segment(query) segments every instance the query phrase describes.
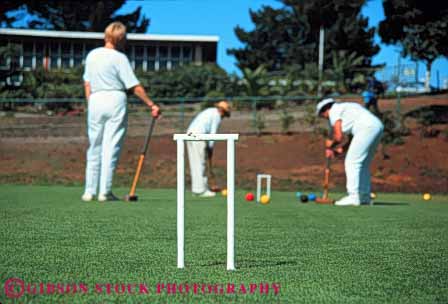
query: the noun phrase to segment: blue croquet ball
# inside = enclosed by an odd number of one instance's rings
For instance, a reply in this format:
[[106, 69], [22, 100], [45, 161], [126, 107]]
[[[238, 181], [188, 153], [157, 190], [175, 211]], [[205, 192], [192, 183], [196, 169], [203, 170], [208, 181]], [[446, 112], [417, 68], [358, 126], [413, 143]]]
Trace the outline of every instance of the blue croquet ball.
[[314, 193], [310, 193], [308, 196], [308, 199], [311, 201], [315, 201], [316, 199], [316, 195]]
[[297, 199], [301, 199], [300, 198], [302, 194], [301, 192], [296, 192], [295, 195]]

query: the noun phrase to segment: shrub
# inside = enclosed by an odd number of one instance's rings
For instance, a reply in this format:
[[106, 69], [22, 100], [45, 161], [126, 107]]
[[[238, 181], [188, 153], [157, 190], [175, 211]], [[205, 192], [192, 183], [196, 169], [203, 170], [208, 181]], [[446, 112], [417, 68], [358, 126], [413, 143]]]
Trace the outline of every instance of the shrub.
[[252, 125], [255, 129], [258, 137], [259, 136], [263, 133], [262, 132], [266, 127], [266, 122], [265, 118], [263, 114], [259, 112], [257, 112], [252, 121]]
[[201, 109], [205, 109], [214, 106], [216, 102], [224, 98], [225, 96], [226, 95], [222, 92], [218, 91], [212, 91], [207, 94], [205, 99], [201, 104]]
[[289, 129], [292, 124], [293, 124], [295, 120], [293, 116], [289, 114], [289, 113], [284, 107], [282, 110], [280, 119], [281, 119], [282, 132], [285, 133], [289, 133]]
[[382, 113], [381, 118], [384, 125], [384, 130], [381, 142], [384, 146], [391, 145], [400, 145], [404, 143], [403, 137], [410, 135], [410, 130], [405, 127], [404, 123], [403, 118], [395, 116], [391, 111], [386, 111]]

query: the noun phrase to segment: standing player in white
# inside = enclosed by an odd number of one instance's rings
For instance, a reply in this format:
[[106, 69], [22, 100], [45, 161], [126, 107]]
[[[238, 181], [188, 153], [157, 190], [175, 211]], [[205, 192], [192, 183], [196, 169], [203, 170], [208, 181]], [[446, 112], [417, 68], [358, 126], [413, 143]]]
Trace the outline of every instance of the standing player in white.
[[[328, 97], [317, 104], [316, 114], [323, 118], [328, 119], [332, 128], [332, 138], [326, 140], [326, 157], [332, 158], [337, 154], [341, 154], [348, 148], [345, 160], [346, 184], [348, 195], [335, 203], [338, 206], [358, 206], [362, 204], [370, 203], [371, 180], [370, 171], [370, 165], [382, 135], [384, 127], [380, 120], [365, 108], [354, 102], [346, 102], [336, 103], [334, 99]], [[352, 136], [350, 140], [343, 144], [344, 134]]]
[[[212, 197], [216, 195], [215, 192], [210, 191], [208, 184], [208, 179], [205, 172], [206, 166], [206, 159], [207, 157], [209, 169], [211, 169], [213, 152], [213, 141], [206, 142], [204, 141], [187, 141], [187, 145], [192, 185], [192, 190], [193, 194], [203, 197]], [[197, 115], [191, 123], [187, 131], [188, 134], [216, 134], [223, 117], [230, 117], [230, 104], [226, 101], [220, 101], [213, 107], [204, 110]]]
[[86, 58], [85, 71], [83, 77], [86, 97], [88, 104], [88, 113], [87, 118], [89, 145], [87, 156], [85, 191], [82, 197], [83, 201], [90, 201], [98, 194], [98, 201], [118, 200], [111, 192], [113, 175], [118, 161], [127, 126], [127, 116], [126, 91], [130, 90], [146, 104], [151, 110], [153, 117], [158, 117], [160, 112], [159, 107], [147, 96], [145, 91], [135, 76], [127, 56], [120, 52], [124, 47], [126, 38], [126, 28], [121, 22], [113, 22], [105, 30], [105, 46], [97, 48], [91, 51]]

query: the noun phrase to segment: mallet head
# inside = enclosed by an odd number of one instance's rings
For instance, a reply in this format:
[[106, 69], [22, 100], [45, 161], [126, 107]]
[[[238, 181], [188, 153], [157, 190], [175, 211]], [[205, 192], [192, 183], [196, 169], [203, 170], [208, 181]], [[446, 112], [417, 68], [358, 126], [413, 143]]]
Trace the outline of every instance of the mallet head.
[[319, 198], [319, 197], [315, 199], [315, 203], [320, 204], [334, 204], [335, 201], [333, 199], [325, 198]]
[[138, 201], [138, 196], [136, 195], [126, 195], [124, 199], [125, 201], [130, 202], [134, 202]]
[[214, 185], [210, 187], [210, 190], [213, 192], [221, 192], [222, 188], [215, 185]]

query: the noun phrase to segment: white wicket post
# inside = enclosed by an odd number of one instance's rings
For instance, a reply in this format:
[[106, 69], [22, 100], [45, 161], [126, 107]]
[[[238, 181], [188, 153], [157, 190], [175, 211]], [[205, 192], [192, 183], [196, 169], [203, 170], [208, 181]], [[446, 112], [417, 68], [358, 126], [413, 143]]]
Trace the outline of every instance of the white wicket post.
[[267, 174], [257, 174], [257, 203], [259, 203], [261, 198], [262, 178], [266, 179], [267, 196], [270, 198], [271, 196], [271, 175]]
[[239, 134], [174, 134], [173, 138], [177, 143], [177, 268], [184, 268], [184, 212], [185, 190], [185, 148], [184, 141], [227, 141], [227, 270], [235, 270], [234, 231], [234, 209], [235, 187], [235, 141], [238, 141]]
[[235, 144], [234, 140], [227, 140], [227, 198], [227, 270], [235, 270], [234, 255], [234, 199], [235, 177]]
[[185, 155], [185, 146], [183, 140], [178, 140], [177, 143], [177, 241], [177, 251], [178, 255], [177, 258], [177, 262], [178, 268], [184, 268], [184, 210], [185, 188], [184, 178], [185, 172]]

